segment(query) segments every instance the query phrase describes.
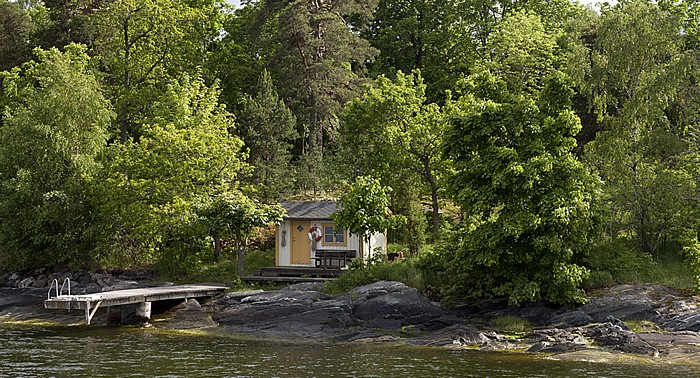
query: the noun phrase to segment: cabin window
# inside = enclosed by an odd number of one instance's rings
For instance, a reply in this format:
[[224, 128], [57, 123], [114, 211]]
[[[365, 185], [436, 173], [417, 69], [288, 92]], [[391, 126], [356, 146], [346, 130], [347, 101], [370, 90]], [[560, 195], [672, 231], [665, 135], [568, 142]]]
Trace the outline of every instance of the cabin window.
[[323, 245], [341, 245], [345, 246], [346, 244], [345, 229], [336, 229], [334, 225], [323, 225]]

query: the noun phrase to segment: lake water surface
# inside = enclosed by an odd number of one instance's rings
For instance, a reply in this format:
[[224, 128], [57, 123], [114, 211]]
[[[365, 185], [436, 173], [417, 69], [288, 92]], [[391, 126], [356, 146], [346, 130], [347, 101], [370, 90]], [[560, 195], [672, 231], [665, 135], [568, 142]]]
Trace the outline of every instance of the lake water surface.
[[395, 346], [344, 344], [296, 343], [248, 340], [232, 337], [130, 328], [82, 327], [50, 328], [9, 325], [0, 323], [0, 377], [330, 377], [615, 377], [700, 377], [700, 367], [684, 365], [610, 364], [548, 360], [523, 353], [495, 353]]

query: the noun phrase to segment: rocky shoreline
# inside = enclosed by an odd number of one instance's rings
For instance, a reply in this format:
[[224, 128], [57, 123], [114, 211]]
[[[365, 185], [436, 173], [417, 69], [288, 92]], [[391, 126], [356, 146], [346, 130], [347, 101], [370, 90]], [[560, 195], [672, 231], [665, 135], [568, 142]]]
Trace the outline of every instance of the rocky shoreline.
[[[510, 307], [503, 301], [485, 301], [473, 306], [462, 306], [449, 310], [429, 300], [414, 289], [397, 282], [378, 282], [337, 295], [323, 293], [323, 283], [308, 283], [292, 285], [276, 291], [229, 292], [202, 304], [193, 299], [160, 309], [152, 319], [153, 327], [167, 329], [207, 329], [215, 332], [261, 338], [325, 342], [377, 343], [492, 351], [499, 350], [531, 353], [549, 358], [594, 361], [636, 361], [694, 363], [700, 359], [700, 303], [697, 298], [664, 286], [647, 284], [615, 286], [590, 294], [588, 304], [582, 306], [554, 308], [543, 305]], [[15, 273], [0, 277], [0, 322], [52, 323], [62, 325], [82, 323], [81, 314], [43, 309], [42, 302], [54, 277], [24, 278]], [[91, 273], [72, 277], [72, 293], [77, 294], [146, 286], [153, 276], [146, 271], [130, 272]]]

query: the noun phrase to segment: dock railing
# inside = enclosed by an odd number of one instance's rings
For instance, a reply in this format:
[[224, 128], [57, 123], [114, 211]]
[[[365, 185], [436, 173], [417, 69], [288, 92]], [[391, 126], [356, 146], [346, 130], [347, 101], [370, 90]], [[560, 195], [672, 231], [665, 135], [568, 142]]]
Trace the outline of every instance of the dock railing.
[[[66, 277], [63, 282], [63, 283], [60, 288], [60, 292], [59, 289], [58, 280], [56, 279], [53, 280], [48, 290], [47, 297], [47, 299], [56, 298], [63, 296], [64, 296], [63, 292], [67, 284], [67, 296], [70, 296], [71, 294], [70, 282], [70, 278]], [[54, 289], [55, 287], [55, 295], [53, 298], [51, 295], [51, 290]]]

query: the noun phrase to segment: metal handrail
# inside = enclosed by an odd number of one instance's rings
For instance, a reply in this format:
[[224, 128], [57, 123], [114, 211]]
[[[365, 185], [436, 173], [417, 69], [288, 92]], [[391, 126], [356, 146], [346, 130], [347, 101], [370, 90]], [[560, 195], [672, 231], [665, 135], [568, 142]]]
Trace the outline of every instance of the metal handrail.
[[52, 299], [51, 290], [55, 288], [55, 295], [53, 298], [58, 298], [64, 296], [64, 291], [67, 287], [67, 292], [66, 296], [70, 296], [71, 294], [70, 282], [70, 278], [66, 277], [64, 280], [59, 292], [59, 287], [57, 279], [53, 279], [47, 293], [47, 299]]
[[56, 297], [60, 296], [59, 295], [59, 290], [58, 283], [57, 279], [54, 279], [51, 283], [50, 287], [49, 287], [47, 295], [47, 299], [51, 299], [51, 290], [54, 286], [55, 283], [55, 287]]
[[71, 295], [70, 282], [70, 278], [68, 277], [66, 277], [61, 287], [60, 293], [59, 297], [63, 295], [64, 287], [66, 284], [67, 282], [67, 295], [69, 296]]

